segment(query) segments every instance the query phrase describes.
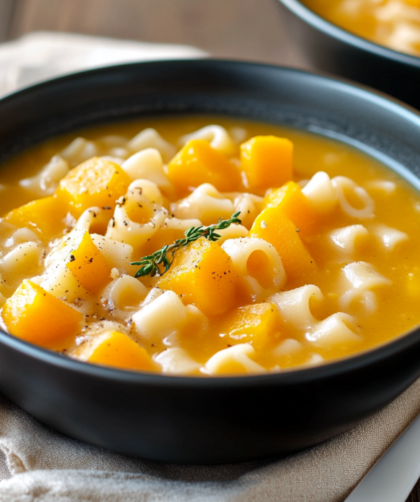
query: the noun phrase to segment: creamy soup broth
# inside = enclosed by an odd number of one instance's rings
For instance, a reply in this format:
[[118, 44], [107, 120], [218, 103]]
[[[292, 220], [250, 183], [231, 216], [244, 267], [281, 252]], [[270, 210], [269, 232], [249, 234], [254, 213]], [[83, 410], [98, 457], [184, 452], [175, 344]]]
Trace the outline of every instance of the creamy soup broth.
[[[55, 138], [22, 153], [5, 163], [0, 172], [1, 195], [0, 266], [4, 326], [14, 335], [72, 357], [89, 362], [129, 369], [207, 376], [263, 373], [319, 364], [364, 351], [402, 335], [420, 324], [420, 231], [420, 196], [407, 182], [373, 158], [345, 144], [313, 134], [273, 125], [242, 120], [206, 116], [141, 120], [87, 129]], [[261, 216], [268, 206], [276, 208], [282, 204], [270, 187], [250, 183], [244, 174], [235, 185], [203, 189], [203, 200], [197, 190], [201, 187], [182, 187], [183, 179], [157, 180], [156, 172], [141, 170], [149, 185], [133, 187], [145, 196], [155, 197], [148, 213], [137, 200], [137, 209], [126, 210], [132, 221], [118, 220], [117, 212], [128, 201], [119, 198], [116, 209], [109, 207], [90, 226], [82, 221], [87, 214], [72, 205], [60, 226], [47, 238], [32, 222], [9, 216], [14, 209], [57, 192], [74, 168], [93, 157], [102, 157], [130, 175], [129, 184], [137, 180], [126, 160], [149, 146], [160, 152], [163, 176], [168, 176], [173, 156], [182, 149], [190, 134], [211, 124], [220, 126], [215, 133], [198, 133], [239, 172], [241, 164], [241, 145], [255, 137], [287, 138], [293, 145], [293, 188], [304, 198], [315, 221], [307, 227], [291, 222], [312, 263], [303, 270], [291, 270], [291, 265], [271, 240], [269, 216]], [[133, 278], [139, 266], [129, 265], [178, 238], [192, 225], [182, 219], [210, 225], [240, 209], [242, 225], [231, 225], [214, 245], [215, 253], [224, 253], [234, 283], [216, 282], [230, 288], [225, 303], [219, 301], [227, 291], [212, 292], [211, 274], [207, 282], [209, 299], [179, 285], [183, 278], [174, 272], [185, 266], [188, 250], [194, 246], [198, 257], [211, 245], [204, 238], [176, 253], [170, 270], [161, 276]], [[84, 294], [63, 293], [48, 270], [79, 259], [72, 251], [76, 241], [69, 241], [78, 230], [130, 245], [133, 252], [121, 252], [113, 262], [112, 254], [103, 252], [100, 237], [93, 238], [102, 269], [109, 270], [98, 288], [93, 279], [69, 267], [73, 282]], [[67, 337], [54, 338], [54, 327], [40, 315], [31, 321], [52, 330], [52, 338], [28, 334], [18, 321], [26, 315], [21, 299], [12, 301], [25, 278], [35, 285], [24, 298], [44, 290], [81, 316], [68, 321], [76, 324]], [[166, 211], [161, 223], [176, 218], [180, 231], [162, 231], [141, 241], [131, 240], [132, 234], [117, 233], [118, 226], [145, 225], [160, 211]], [[240, 255], [252, 239], [259, 244], [266, 234], [270, 248], [259, 248], [246, 263], [246, 273], [240, 273]], [[104, 347], [121, 343], [123, 356], [108, 355]], [[132, 139], [147, 127], [156, 131], [136, 142]], [[11, 254], [29, 241], [35, 246], [26, 253]], [[217, 201], [216, 207], [203, 212], [209, 196]], [[68, 314], [57, 307], [59, 322]], [[252, 194], [245, 204], [240, 193]], [[323, 174], [315, 184], [313, 175]], [[226, 269], [218, 265], [216, 275]], [[223, 131], [221, 143], [215, 140]], [[189, 260], [189, 267], [200, 261]], [[321, 184], [328, 195], [322, 196]], [[117, 281], [130, 276], [129, 282]]]

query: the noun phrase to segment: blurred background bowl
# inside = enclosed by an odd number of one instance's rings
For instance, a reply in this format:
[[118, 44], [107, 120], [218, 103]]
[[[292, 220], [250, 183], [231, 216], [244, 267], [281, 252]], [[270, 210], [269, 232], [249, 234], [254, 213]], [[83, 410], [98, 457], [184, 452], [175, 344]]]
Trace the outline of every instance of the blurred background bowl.
[[420, 58], [399, 52], [377, 44], [353, 34], [335, 25], [316, 14], [301, 2], [297, 0], [279, 0], [287, 20], [284, 25], [290, 38], [295, 42], [302, 54], [315, 69], [335, 74], [375, 88], [391, 95], [415, 107], [420, 109]]

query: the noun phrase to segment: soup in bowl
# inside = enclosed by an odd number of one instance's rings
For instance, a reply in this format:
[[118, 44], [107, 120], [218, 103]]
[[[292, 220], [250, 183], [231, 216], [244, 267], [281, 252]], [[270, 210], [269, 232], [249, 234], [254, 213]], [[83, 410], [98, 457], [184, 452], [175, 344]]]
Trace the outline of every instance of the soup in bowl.
[[[12, 251], [2, 286], [3, 328], [0, 332], [0, 391], [39, 420], [75, 438], [122, 453], [163, 461], [194, 463], [232, 462], [287, 454], [319, 443], [355, 426], [393, 400], [420, 375], [420, 336], [413, 310], [417, 280], [412, 251], [418, 243], [415, 230], [420, 139], [420, 116], [374, 93], [340, 81], [303, 72], [255, 64], [204, 60], [132, 64], [81, 73], [35, 86], [0, 100], [1, 214], [2, 260]], [[126, 229], [151, 232], [152, 212], [183, 227], [156, 227], [160, 231], [135, 245]], [[193, 161], [218, 158], [192, 180], [186, 158], [198, 148], [185, 148], [192, 141], [208, 154]], [[47, 336], [65, 319], [74, 319], [77, 330], [55, 346]], [[310, 256], [306, 278], [295, 274], [285, 258], [288, 248], [291, 261]], [[367, 286], [344, 268], [358, 263], [373, 282]], [[58, 294], [60, 270], [78, 290], [90, 293], [73, 297], [70, 286]], [[154, 316], [150, 309], [170, 296], [179, 308], [168, 310], [168, 304]], [[279, 223], [291, 231], [289, 240], [273, 241]], [[230, 275], [235, 294], [225, 296], [224, 272]], [[34, 330], [14, 328], [28, 313]], [[347, 342], [320, 346], [327, 333], [330, 341], [347, 335]], [[273, 158], [278, 169], [260, 171], [267, 158]], [[28, 203], [38, 208], [28, 214], [38, 219], [27, 229]], [[316, 204], [314, 196], [321, 186], [328, 188]], [[42, 308], [30, 309], [35, 295]], [[393, 296], [396, 286], [405, 300]], [[399, 303], [395, 316], [387, 312]], [[26, 266], [12, 268], [17, 259]], [[19, 254], [18, 245], [26, 245], [26, 251]], [[261, 186], [257, 173], [265, 172]], [[172, 330], [163, 336], [162, 326]], [[294, 315], [288, 307], [299, 306]], [[276, 178], [281, 171], [288, 179]]]
[[116, 368], [176, 375], [207, 376], [262, 374], [317, 365], [362, 352], [390, 340], [419, 325], [420, 261], [417, 251], [420, 244], [420, 196], [404, 180], [372, 158], [343, 143], [285, 127], [220, 117], [180, 117], [127, 123], [87, 130], [73, 139], [58, 137], [18, 156], [3, 167], [0, 179], [3, 189], [1, 231], [1, 318], [6, 329], [14, 336], [75, 359]]
[[369, 40], [394, 50], [418, 57], [420, 56], [420, 2], [415, 0], [305, 0], [302, 2], [319, 15], [338, 26]]

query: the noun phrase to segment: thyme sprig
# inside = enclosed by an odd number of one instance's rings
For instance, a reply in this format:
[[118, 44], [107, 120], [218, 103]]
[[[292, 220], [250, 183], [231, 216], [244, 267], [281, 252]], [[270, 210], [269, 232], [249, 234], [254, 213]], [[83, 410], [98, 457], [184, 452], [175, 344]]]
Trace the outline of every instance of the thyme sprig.
[[[202, 237], [204, 237], [210, 241], [216, 241], [222, 236], [216, 232], [227, 228], [232, 224], [240, 224], [241, 220], [238, 218], [240, 210], [232, 215], [229, 220], [224, 220], [220, 219], [217, 224], [214, 224], [207, 227], [202, 226], [196, 227], [192, 227], [185, 231], [185, 237], [177, 240], [172, 245], [166, 245], [159, 250], [150, 255], [142, 257], [140, 261], [134, 262], [130, 264], [141, 267], [137, 272], [135, 276], [136, 278], [150, 275], [152, 277], [158, 274], [162, 275], [168, 271], [174, 260], [174, 253], [179, 249], [186, 246]], [[164, 267], [164, 271], [160, 274], [160, 269]]]

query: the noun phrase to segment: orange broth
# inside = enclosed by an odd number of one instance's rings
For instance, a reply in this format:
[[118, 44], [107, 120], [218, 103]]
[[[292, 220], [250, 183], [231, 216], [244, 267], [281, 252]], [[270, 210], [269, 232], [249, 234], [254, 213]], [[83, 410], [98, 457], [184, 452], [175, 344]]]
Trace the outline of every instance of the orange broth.
[[[347, 176], [369, 193], [375, 204], [374, 219], [359, 222], [338, 210], [329, 217], [322, 220], [313, 234], [301, 238], [317, 265], [317, 269], [304, 277], [287, 281], [284, 291], [310, 284], [318, 285], [324, 296], [324, 302], [313, 302], [311, 309], [316, 319], [324, 319], [340, 310], [337, 286], [343, 266], [351, 262], [363, 261], [372, 264], [377, 272], [391, 281], [391, 286], [376, 289], [376, 309], [369, 311], [355, 301], [345, 312], [355, 318], [360, 341], [356, 344], [313, 349], [305, 340], [305, 334], [294, 329], [280, 319], [278, 331], [257, 354], [255, 361], [269, 371], [301, 367], [307, 363], [315, 351], [325, 362], [370, 349], [402, 335], [420, 324], [419, 300], [420, 296], [420, 194], [402, 178], [373, 158], [350, 146], [324, 137], [279, 126], [236, 119], [206, 116], [140, 120], [91, 128], [78, 132], [79, 136], [95, 141], [106, 135], [117, 134], [128, 139], [146, 127], [154, 127], [160, 135], [179, 149], [179, 137], [215, 122], [230, 131], [237, 128], [246, 130], [244, 141], [257, 135], [273, 135], [290, 139], [294, 145], [294, 181], [306, 180], [319, 171], [325, 171], [330, 177]], [[0, 199], [0, 214], [4, 215], [13, 209], [34, 199], [34, 195], [18, 184], [20, 180], [36, 175], [52, 156], [63, 149], [77, 136], [74, 132], [49, 140], [28, 150], [6, 162], [0, 172], [2, 195]], [[372, 235], [356, 247], [351, 259], [338, 252], [324, 236], [333, 230], [358, 223], [370, 228], [374, 224], [386, 225], [408, 235], [408, 240], [400, 243], [393, 249], [385, 249], [380, 239]], [[235, 343], [223, 334], [220, 327], [230, 312], [220, 316], [210, 316], [210, 330], [203, 337], [193, 325], [179, 333], [178, 342], [197, 363], [204, 364], [215, 353]], [[283, 340], [291, 338], [299, 341], [303, 347], [296, 353], [275, 354], [274, 348]], [[341, 2], [324, 2], [307, 0], [307, 4], [326, 16]], [[143, 344], [149, 355], [154, 356], [157, 350], [164, 350], [164, 345]], [[77, 357], [79, 344], [74, 344], [74, 340], [64, 349], [67, 354]], [[395, 184], [391, 194], [377, 183], [384, 180]], [[110, 314], [103, 310], [97, 315], [112, 320]], [[341, 23], [339, 14], [332, 16], [334, 22]], [[236, 151], [232, 153], [232, 157], [239, 158], [239, 143]], [[39, 274], [28, 270], [27, 277]], [[85, 321], [87, 326], [91, 321], [91, 317]]]

